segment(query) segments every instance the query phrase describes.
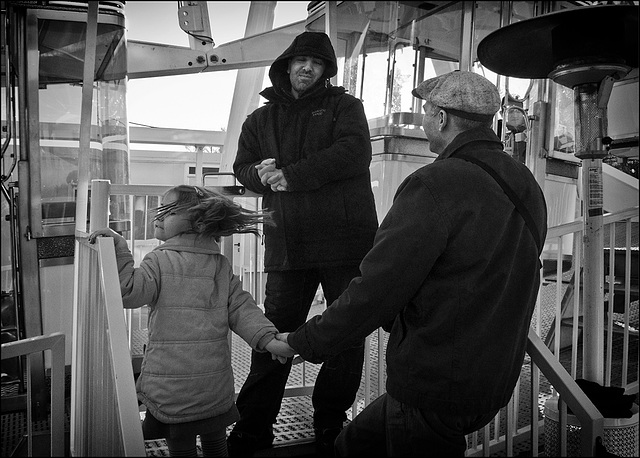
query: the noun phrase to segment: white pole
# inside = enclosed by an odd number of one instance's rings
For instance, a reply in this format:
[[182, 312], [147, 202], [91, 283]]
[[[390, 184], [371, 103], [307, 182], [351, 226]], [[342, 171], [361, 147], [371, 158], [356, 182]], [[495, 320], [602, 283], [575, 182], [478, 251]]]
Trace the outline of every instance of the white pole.
[[[336, 1], [326, 1], [325, 4], [325, 32], [329, 38], [334, 48], [337, 53], [337, 46], [338, 42], [337, 37], [337, 8]], [[334, 75], [330, 80], [331, 84], [335, 86], [337, 85], [337, 75]]]
[[604, 381], [604, 307], [603, 208], [603, 193], [602, 160], [607, 154], [603, 146], [603, 139], [606, 134], [607, 125], [606, 106], [608, 96], [602, 94], [605, 82], [601, 84], [587, 83], [574, 86], [575, 110], [576, 156], [582, 160], [583, 208], [584, 227], [583, 236], [584, 261], [583, 269], [583, 378], [602, 385]]
[[[238, 141], [243, 123], [248, 115], [258, 107], [260, 98], [259, 93], [262, 89], [265, 67], [257, 67], [238, 70], [225, 139], [225, 143], [222, 149], [220, 172], [227, 172], [232, 171], [233, 162], [237, 153]], [[245, 32], [245, 38], [273, 29], [276, 2], [270, 1], [268, 2], [251, 2], [249, 10]]]
[[88, 2], [87, 27], [85, 46], [81, 103], [81, 117], [78, 162], [78, 183], [76, 200], [75, 231], [86, 232], [88, 193], [90, 174], [90, 143], [93, 89], [96, 53], [97, 33], [98, 2]]
[[584, 325], [583, 330], [583, 378], [603, 385], [604, 367], [603, 363], [604, 353], [604, 311], [603, 274], [604, 270], [603, 249], [603, 218], [602, 159], [583, 159], [583, 166], [582, 177], [584, 194], [583, 199], [584, 223], [584, 230], [583, 245], [584, 249], [583, 290]]
[[103, 179], [95, 179], [91, 181], [90, 219], [89, 223], [90, 227], [90, 232], [100, 229], [108, 227], [109, 211], [110, 181]]

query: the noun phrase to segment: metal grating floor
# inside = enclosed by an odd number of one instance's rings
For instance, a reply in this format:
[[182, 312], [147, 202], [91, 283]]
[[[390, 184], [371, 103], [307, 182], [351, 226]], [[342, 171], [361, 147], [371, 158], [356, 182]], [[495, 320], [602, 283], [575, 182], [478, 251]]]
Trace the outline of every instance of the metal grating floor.
[[[262, 452], [257, 456], [313, 456], [313, 439], [312, 408], [310, 396], [285, 397], [274, 430], [275, 437], [274, 448]], [[22, 412], [2, 414], [2, 443], [1, 452], [2, 456], [10, 456], [18, 446], [26, 433], [26, 419]], [[248, 373], [250, 364], [250, 347], [234, 334], [232, 339], [233, 351], [232, 363], [235, 376], [236, 390], [239, 390]], [[288, 385], [313, 385], [319, 366], [309, 363], [293, 366]], [[525, 363], [521, 371], [526, 374], [520, 387], [519, 418], [527, 418], [530, 414], [529, 398], [530, 388], [528, 380], [530, 366]], [[637, 376], [638, 348], [638, 334], [631, 336], [629, 377]], [[163, 440], [146, 441], [147, 456], [169, 456], [166, 444]], [[539, 418], [543, 417], [544, 402], [551, 396], [549, 386], [542, 376], [538, 402]], [[371, 370], [372, 374], [369, 391], [372, 400], [378, 396], [378, 371], [377, 364], [373, 364]], [[555, 294], [555, 283], [543, 286], [541, 300], [542, 305], [548, 303]], [[146, 338], [146, 331], [134, 331], [134, 354], [137, 347], [142, 354], [142, 346]], [[543, 306], [541, 328], [543, 336], [551, 325], [552, 316], [544, 311], [550, 307]], [[35, 434], [49, 431], [49, 419], [34, 422], [32, 429]], [[370, 350], [371, 362], [377, 361], [377, 332], [371, 335]], [[614, 333], [613, 355], [622, 355], [622, 336]], [[514, 454], [531, 452], [530, 443], [523, 442], [514, 445]], [[638, 328], [638, 301], [631, 304], [630, 313], [634, 327]], [[504, 414], [498, 425], [491, 423], [491, 438], [498, 427], [500, 432], [504, 431]], [[560, 360], [566, 368], [570, 359], [570, 351], [563, 351]], [[2, 385], [2, 395], [4, 396], [16, 390], [16, 386]], [[620, 371], [614, 369], [613, 386], [620, 384]], [[363, 377], [358, 397], [363, 399], [365, 386]], [[64, 427], [68, 428], [69, 422], [68, 401]], [[542, 452], [545, 438], [541, 437], [539, 447]], [[497, 452], [490, 456], [506, 456], [504, 452]], [[357, 407], [358, 412], [364, 407], [362, 400]], [[386, 344], [387, 333], [383, 333], [384, 338], [383, 349]], [[202, 451], [198, 443], [198, 454], [202, 457]], [[353, 410], [349, 410], [348, 417], [352, 418]], [[312, 314], [320, 313], [322, 309], [318, 308]], [[70, 387], [70, 375], [67, 382]]]
[[[313, 456], [312, 444], [314, 439], [312, 416], [313, 409], [310, 396], [284, 397], [274, 430], [274, 448], [259, 452], [256, 456]], [[232, 333], [232, 364], [234, 372], [236, 393], [240, 389], [249, 372], [251, 355], [250, 347], [236, 335]], [[552, 282], [543, 285], [541, 293], [541, 320], [540, 327], [542, 335], [546, 335], [553, 322], [554, 309], [546, 304], [554, 304], [556, 283]], [[524, 376], [519, 389], [519, 427], [524, 426], [531, 414], [529, 395], [531, 389], [529, 380], [530, 370], [528, 355], [522, 370]], [[287, 386], [313, 385], [320, 365], [307, 363], [293, 366]], [[369, 391], [372, 400], [378, 396], [378, 333], [374, 332], [371, 336], [369, 350], [372, 363]], [[542, 419], [546, 400], [552, 396], [550, 386], [545, 377], [541, 375], [538, 403], [538, 418]], [[168, 450], [164, 441], [146, 441], [147, 456], [168, 456]], [[530, 454], [531, 446], [529, 440], [513, 445], [514, 454]], [[492, 422], [490, 435], [493, 439], [497, 427], [500, 433], [505, 433], [505, 415], [500, 415], [500, 422]], [[632, 321], [637, 327], [638, 301], [631, 304]], [[315, 306], [310, 312], [309, 317], [321, 313], [325, 306], [320, 304]], [[358, 399], [364, 398], [365, 382], [363, 377], [358, 394]], [[621, 338], [614, 341], [614, 355], [618, 354], [616, 348], [622, 345]], [[542, 432], [539, 445], [539, 451], [544, 449], [544, 437]], [[365, 405], [361, 400], [356, 407], [356, 415]], [[382, 352], [386, 347], [388, 333], [382, 333], [384, 338]], [[347, 411], [348, 421], [354, 416], [354, 408]], [[638, 352], [637, 337], [635, 346], [630, 345], [630, 351]], [[490, 456], [506, 456], [505, 452], [498, 451]], [[629, 369], [631, 374], [637, 373], [637, 366]], [[570, 351], [560, 359], [570, 358]], [[563, 275], [565, 281], [570, 276], [570, 272]], [[198, 454], [203, 455], [198, 441]], [[566, 284], [562, 284], [562, 294], [566, 288]], [[147, 339], [143, 331], [141, 338]], [[297, 447], [298, 452], [291, 452]]]

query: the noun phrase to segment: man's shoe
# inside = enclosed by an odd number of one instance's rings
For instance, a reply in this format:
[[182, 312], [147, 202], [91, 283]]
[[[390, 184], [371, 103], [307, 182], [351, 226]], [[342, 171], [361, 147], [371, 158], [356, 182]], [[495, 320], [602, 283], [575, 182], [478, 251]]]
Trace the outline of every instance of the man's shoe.
[[342, 430], [342, 427], [334, 427], [336, 428], [314, 429], [315, 435], [315, 443], [316, 449], [318, 456], [325, 457], [335, 457], [335, 440]]
[[231, 457], [235, 456], [240, 457], [252, 457], [256, 451], [272, 447], [273, 445], [273, 436], [269, 437], [259, 438], [256, 436], [244, 432], [232, 431], [227, 438], [227, 443], [228, 455]]

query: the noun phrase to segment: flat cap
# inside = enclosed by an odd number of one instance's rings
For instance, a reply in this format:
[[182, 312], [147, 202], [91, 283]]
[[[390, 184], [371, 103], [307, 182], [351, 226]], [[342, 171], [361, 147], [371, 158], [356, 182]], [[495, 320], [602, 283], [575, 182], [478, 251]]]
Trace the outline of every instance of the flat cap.
[[437, 77], [426, 80], [413, 89], [412, 93], [415, 97], [426, 100], [435, 105], [459, 117], [480, 121], [490, 121], [500, 108], [500, 97], [497, 87], [483, 76], [472, 72], [457, 70]]

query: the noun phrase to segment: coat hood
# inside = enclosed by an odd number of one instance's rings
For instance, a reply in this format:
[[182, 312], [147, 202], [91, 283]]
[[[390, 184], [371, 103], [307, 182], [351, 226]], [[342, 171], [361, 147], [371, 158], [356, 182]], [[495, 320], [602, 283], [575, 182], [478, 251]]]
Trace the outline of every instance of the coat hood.
[[272, 64], [269, 71], [269, 76], [274, 88], [283, 89], [288, 92], [290, 88], [289, 76], [287, 72], [289, 59], [296, 56], [310, 56], [322, 59], [326, 65], [324, 73], [317, 84], [325, 81], [336, 75], [337, 71], [337, 60], [334, 49], [329, 38], [325, 33], [319, 32], [304, 32], [295, 38], [291, 44]]

